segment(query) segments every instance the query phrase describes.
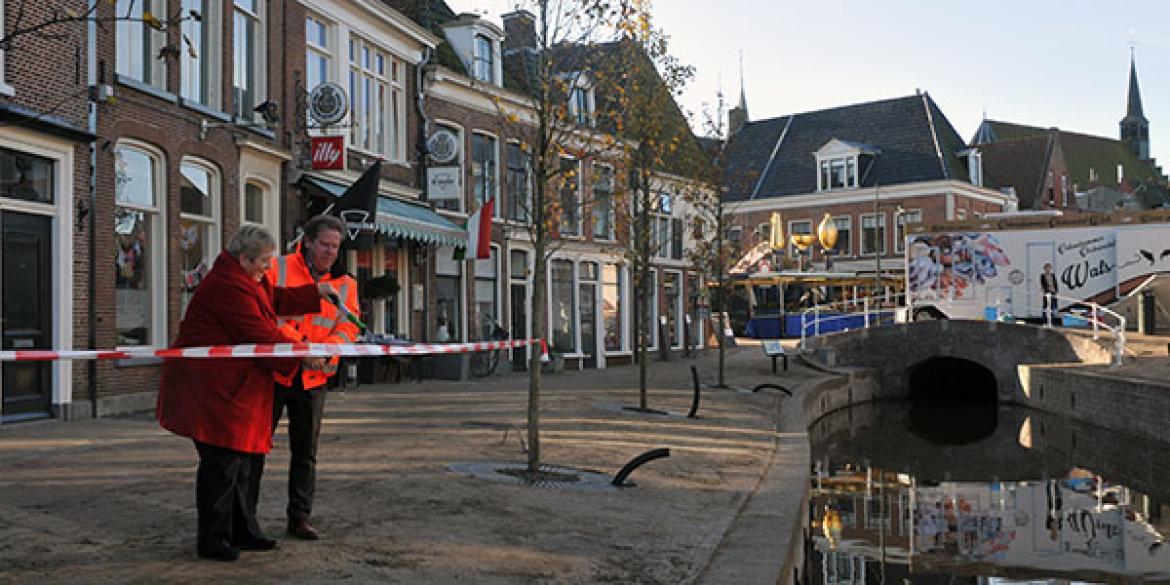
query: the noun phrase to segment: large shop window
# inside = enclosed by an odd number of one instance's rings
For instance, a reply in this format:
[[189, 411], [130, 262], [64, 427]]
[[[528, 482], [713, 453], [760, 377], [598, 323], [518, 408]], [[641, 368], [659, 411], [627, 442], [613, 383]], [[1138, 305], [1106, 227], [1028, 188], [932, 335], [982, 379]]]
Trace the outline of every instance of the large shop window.
[[617, 352], [625, 349], [624, 331], [622, 324], [622, 313], [623, 303], [622, 288], [623, 266], [616, 264], [606, 264], [603, 269], [602, 313], [604, 325], [604, 343], [606, 352]]
[[234, 0], [233, 29], [234, 114], [238, 118], [249, 120], [259, 120], [259, 115], [252, 110], [266, 100], [266, 37], [263, 17], [265, 0]]
[[220, 26], [206, 26], [206, 23], [220, 23], [220, 0], [182, 0], [183, 14], [199, 13], [200, 19], [188, 18], [182, 21], [181, 29], [189, 46], [180, 51], [181, 67], [181, 95], [184, 99], [217, 109], [220, 104], [220, 58], [222, 47]]
[[581, 231], [579, 209], [580, 205], [579, 188], [580, 170], [579, 161], [572, 159], [560, 158], [561, 183], [559, 194], [559, 202], [561, 210], [560, 235], [581, 236]]
[[115, 25], [116, 59], [115, 67], [116, 73], [130, 79], [162, 89], [166, 89], [166, 60], [156, 58], [165, 41], [164, 33], [146, 25], [142, 20], [144, 13], [148, 12], [161, 18], [168, 14], [165, 5], [165, 0], [117, 0], [115, 7], [116, 14], [119, 18]]
[[0, 148], [0, 197], [49, 204], [53, 204], [54, 183], [53, 160], [5, 148]]
[[529, 220], [531, 207], [530, 156], [518, 143], [509, 143], [507, 147], [507, 219], [527, 224]]
[[[385, 325], [383, 333], [396, 335], [401, 337], [409, 335], [404, 323], [400, 322], [398, 307], [399, 302], [405, 303], [407, 293], [404, 289], [396, 293], [374, 302], [383, 302], [384, 320]], [[390, 240], [384, 244], [382, 251], [383, 257], [383, 276], [385, 282], [400, 283], [400, 270], [399, 265], [400, 255], [399, 240]]]
[[499, 323], [498, 267], [498, 248], [493, 247], [490, 251], [490, 258], [486, 260], [478, 260], [474, 262], [475, 270], [475, 286], [476, 311], [479, 327], [473, 332], [481, 340], [487, 340], [491, 338], [491, 333]]
[[[472, 172], [473, 190], [476, 202], [481, 205], [498, 194], [497, 188], [498, 182], [497, 175], [498, 171], [497, 140], [491, 136], [477, 132], [472, 134]], [[500, 206], [497, 200], [493, 212], [495, 216], [500, 216]]]
[[401, 141], [402, 136], [404, 64], [398, 59], [364, 40], [352, 36], [349, 42], [349, 57], [350, 65], [349, 80], [351, 119], [353, 125], [351, 140], [354, 147], [382, 156], [391, 161], [403, 161]]
[[593, 168], [593, 201], [592, 205], [593, 235], [595, 239], [613, 240], [614, 236], [614, 203], [613, 199], [614, 185], [614, 171], [612, 166], [595, 164]]
[[573, 262], [566, 260], [552, 260], [551, 265], [551, 319], [550, 323], [552, 330], [553, 349], [561, 353], [572, 353], [576, 351], [576, 323], [577, 313], [574, 295], [573, 272]]
[[681, 284], [681, 278], [679, 273], [667, 272], [664, 275], [664, 290], [668, 331], [672, 336], [671, 343], [672, 347], [681, 347], [683, 342], [682, 321], [683, 310]]
[[164, 243], [161, 209], [163, 185], [160, 171], [162, 160], [144, 150], [128, 146], [120, 146], [116, 148], [114, 226], [116, 247], [115, 256], [115, 291], [116, 305], [115, 324], [119, 345], [144, 345], [161, 344], [163, 339], [163, 283], [157, 276], [161, 274]]
[[188, 159], [181, 164], [180, 233], [181, 263], [180, 268], [181, 314], [185, 314], [186, 307], [203, 277], [209, 270], [220, 248], [220, 230], [218, 224], [219, 194], [219, 176], [210, 165]]
[[436, 249], [436, 340], [441, 342], [448, 341], [458, 341], [462, 339], [460, 323], [461, 323], [463, 302], [463, 261], [453, 260], [454, 248], [445, 246]]

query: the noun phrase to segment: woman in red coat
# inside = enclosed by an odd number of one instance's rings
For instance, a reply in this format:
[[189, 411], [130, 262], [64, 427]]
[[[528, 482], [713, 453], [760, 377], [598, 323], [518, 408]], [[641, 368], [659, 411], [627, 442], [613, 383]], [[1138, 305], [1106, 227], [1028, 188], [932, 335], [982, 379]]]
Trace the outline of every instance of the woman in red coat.
[[[265, 453], [272, 448], [273, 371], [287, 375], [296, 370], [301, 360], [294, 358], [247, 358], [213, 359], [168, 359], [163, 366], [156, 416], [162, 427], [193, 440], [200, 458], [197, 474], [198, 554], [206, 559], [235, 560], [241, 550], [272, 550], [277, 543], [262, 534], [254, 517]], [[260, 343], [288, 343], [277, 327], [277, 315], [297, 315], [320, 310], [319, 298], [337, 294], [328, 284], [274, 290], [264, 275], [275, 249], [275, 240], [265, 229], [255, 226], [243, 226], [235, 233], [197, 289], [186, 310], [175, 347]]]

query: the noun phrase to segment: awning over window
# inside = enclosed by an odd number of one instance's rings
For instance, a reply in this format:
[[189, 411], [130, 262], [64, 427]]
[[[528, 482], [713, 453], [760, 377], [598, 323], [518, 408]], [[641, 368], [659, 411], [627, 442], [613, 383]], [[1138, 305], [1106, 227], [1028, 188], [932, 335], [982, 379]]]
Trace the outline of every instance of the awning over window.
[[[376, 220], [377, 231], [389, 236], [400, 237], [431, 245], [467, 247], [467, 231], [420, 203], [381, 195], [378, 200]], [[322, 178], [305, 175], [301, 180], [302, 184], [321, 194], [339, 198], [347, 189], [346, 185]]]

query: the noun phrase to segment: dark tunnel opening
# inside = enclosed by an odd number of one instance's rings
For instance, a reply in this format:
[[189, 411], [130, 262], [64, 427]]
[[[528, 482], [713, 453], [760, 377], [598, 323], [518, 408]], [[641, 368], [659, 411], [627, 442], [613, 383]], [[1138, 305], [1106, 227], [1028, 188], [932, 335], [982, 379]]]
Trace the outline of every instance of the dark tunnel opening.
[[946, 357], [929, 359], [910, 368], [908, 395], [911, 405], [907, 423], [910, 431], [926, 440], [939, 444], [955, 445], [971, 443], [993, 435], [997, 427], [998, 399], [998, 384], [993, 373], [980, 364], [964, 359]]

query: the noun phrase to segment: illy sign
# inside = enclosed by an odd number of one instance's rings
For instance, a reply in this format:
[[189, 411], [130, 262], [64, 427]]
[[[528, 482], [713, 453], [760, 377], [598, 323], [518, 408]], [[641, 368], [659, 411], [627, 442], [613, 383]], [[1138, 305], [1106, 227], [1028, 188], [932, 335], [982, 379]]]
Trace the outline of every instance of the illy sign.
[[345, 136], [340, 136], [311, 137], [312, 170], [345, 170]]

